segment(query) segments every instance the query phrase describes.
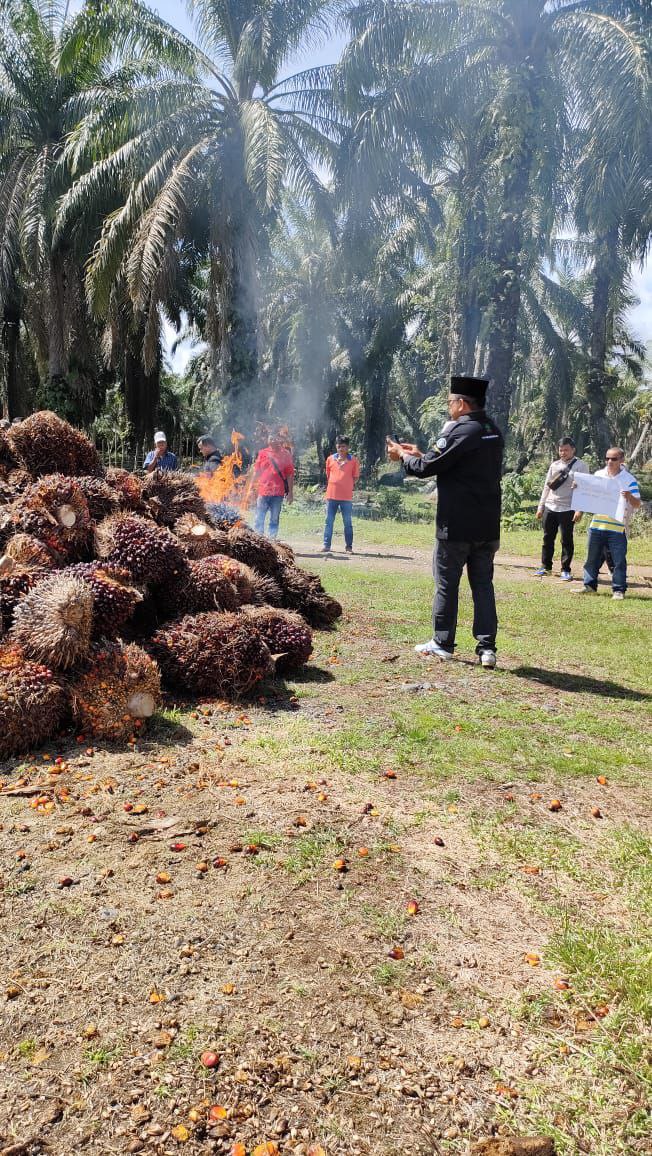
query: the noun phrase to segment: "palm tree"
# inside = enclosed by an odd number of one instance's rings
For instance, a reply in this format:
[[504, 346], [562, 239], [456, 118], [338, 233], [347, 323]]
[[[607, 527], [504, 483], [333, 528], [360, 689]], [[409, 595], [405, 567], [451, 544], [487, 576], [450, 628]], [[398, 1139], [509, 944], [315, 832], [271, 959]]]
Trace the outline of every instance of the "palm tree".
[[[240, 396], [257, 378], [259, 349], [259, 269], [268, 247], [268, 236], [286, 183], [299, 198], [324, 212], [329, 208], [325, 190], [311, 163], [330, 164], [339, 127], [329, 86], [329, 69], [314, 69], [280, 80], [285, 64], [301, 45], [309, 44], [331, 28], [341, 3], [330, 0], [190, 0], [201, 48], [184, 41], [186, 76], [168, 72], [131, 92], [95, 91], [81, 126], [70, 141], [69, 155], [72, 166], [93, 167], [81, 176], [61, 204], [61, 229], [81, 213], [95, 213], [107, 204], [107, 196], [118, 197], [119, 206], [105, 221], [89, 271], [89, 294], [95, 310], [105, 312], [114, 279], [122, 271], [136, 313], [147, 311], [159, 270], [188, 228], [189, 216], [199, 220], [209, 267], [207, 335], [213, 350], [214, 384], [231, 392], [233, 416], [240, 404]], [[102, 15], [103, 35], [120, 30], [122, 3]], [[142, 5], [129, 4], [139, 21]], [[158, 21], [161, 36], [167, 35], [167, 25]]]
[[592, 275], [590, 366], [586, 389], [593, 447], [600, 456], [613, 441], [608, 418], [609, 392], [615, 380], [612, 366], [614, 346], [629, 347], [636, 358], [628, 367], [635, 376], [640, 376], [644, 351], [629, 339], [622, 341], [624, 312], [631, 302], [629, 287], [631, 262], [645, 262], [652, 236], [652, 49], [652, 28], [639, 20], [640, 37], [639, 70], [643, 79], [647, 76], [647, 100], [639, 102], [639, 114], [624, 121], [618, 141], [603, 138], [601, 132], [602, 109], [588, 109], [586, 119], [578, 128], [575, 151], [577, 158], [574, 185], [574, 216], [577, 228], [589, 240]]
[[492, 409], [503, 428], [507, 428], [523, 284], [532, 268], [541, 237], [550, 237], [555, 218], [566, 206], [564, 180], [569, 178], [564, 164], [575, 123], [590, 121], [590, 111], [600, 109], [599, 124], [593, 126], [601, 141], [618, 141], [626, 124], [644, 118], [649, 98], [649, 73], [643, 51], [643, 2], [617, 3], [602, 0], [414, 0], [408, 4], [372, 0], [362, 5], [352, 24], [356, 38], [345, 60], [351, 84], [377, 92], [376, 105], [393, 114], [395, 130], [429, 150], [434, 121], [438, 140], [444, 125], [454, 141], [460, 92], [471, 89], [484, 109], [479, 135], [481, 162], [478, 178], [484, 184], [495, 211], [489, 218], [488, 335], [481, 369], [492, 378]]
[[83, 272], [93, 231], [100, 227], [97, 218], [70, 220], [64, 229], [57, 224], [57, 204], [73, 183], [65, 148], [80, 118], [80, 109], [97, 89], [128, 92], [137, 78], [160, 66], [139, 45], [135, 58], [115, 56], [116, 43], [87, 34], [100, 9], [96, 0], [90, 0], [79, 13], [71, 14], [68, 6], [52, 0], [0, 0], [0, 19], [3, 31], [0, 47], [0, 309], [10, 341], [15, 339], [15, 317], [17, 300], [26, 318], [43, 377], [50, 383], [53, 398], [72, 390], [75, 412], [69, 415], [88, 421], [97, 405], [96, 384], [103, 371], [97, 354], [98, 335], [86, 309]]

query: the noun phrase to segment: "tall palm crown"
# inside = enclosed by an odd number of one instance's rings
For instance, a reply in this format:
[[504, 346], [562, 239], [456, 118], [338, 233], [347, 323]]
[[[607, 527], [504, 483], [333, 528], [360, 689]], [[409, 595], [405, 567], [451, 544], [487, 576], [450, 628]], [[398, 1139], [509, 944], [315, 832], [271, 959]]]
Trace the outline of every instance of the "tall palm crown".
[[[312, 165], [315, 160], [327, 163], [339, 131], [326, 70], [309, 70], [279, 81], [280, 72], [299, 46], [309, 44], [332, 27], [340, 5], [336, 0], [191, 0], [200, 47], [185, 43], [194, 67], [166, 73], [128, 93], [97, 93], [69, 147], [73, 165], [95, 163], [61, 203], [61, 227], [93, 204], [106, 203], [107, 195], [117, 198], [120, 207], [107, 218], [90, 267], [90, 294], [98, 310], [104, 309], [118, 270], [123, 269], [136, 310], [152, 308], [152, 287], [192, 217], [197, 245], [207, 254], [210, 264], [208, 335], [219, 354], [215, 367], [217, 378], [236, 392], [256, 377], [258, 350], [258, 270], [265, 251], [268, 226], [279, 206], [285, 181], [301, 199], [327, 206], [326, 192]], [[120, 5], [102, 19], [120, 23]]]
[[[87, 12], [69, 15], [68, 7], [53, 0], [0, 0], [0, 20], [4, 32], [0, 41], [0, 304], [9, 297], [20, 277], [40, 355], [52, 379], [67, 374], [74, 331], [82, 337], [84, 308], [79, 254], [74, 254], [71, 231], [61, 230], [55, 235], [57, 201], [72, 184], [65, 156], [66, 143], [79, 118], [79, 100], [96, 86], [118, 86], [148, 68], [144, 57], [137, 66], [125, 60], [117, 68], [110, 45], [77, 37]], [[75, 52], [67, 51], [71, 42], [76, 41]]]

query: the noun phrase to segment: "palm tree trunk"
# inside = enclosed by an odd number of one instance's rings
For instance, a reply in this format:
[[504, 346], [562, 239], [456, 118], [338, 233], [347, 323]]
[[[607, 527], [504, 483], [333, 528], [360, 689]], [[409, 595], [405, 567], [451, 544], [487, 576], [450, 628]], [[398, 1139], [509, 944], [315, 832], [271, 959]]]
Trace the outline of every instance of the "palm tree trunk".
[[463, 219], [456, 245], [456, 283], [453, 303], [451, 327], [450, 369], [452, 373], [472, 373], [475, 362], [476, 346], [480, 330], [482, 316], [476, 279], [482, 256], [482, 237], [486, 230], [486, 221], [474, 203], [477, 193], [472, 179], [464, 181], [458, 200]]
[[607, 368], [607, 358], [612, 343], [613, 311], [611, 302], [614, 272], [617, 265], [619, 230], [617, 225], [613, 225], [606, 234], [596, 240], [596, 255], [593, 280], [590, 367], [587, 388], [587, 395], [589, 407], [589, 423], [594, 452], [600, 457], [610, 445], [611, 437], [606, 412], [611, 381]]
[[144, 337], [144, 327], [140, 324], [135, 334], [130, 333], [124, 355], [124, 397], [126, 414], [138, 445], [153, 435], [156, 425], [160, 394], [160, 357], [153, 371], [147, 373], [144, 368], [142, 358], [142, 348]]
[[508, 429], [512, 395], [511, 379], [518, 328], [521, 299], [523, 229], [527, 210], [532, 154], [531, 146], [524, 142], [517, 170], [513, 174], [509, 174], [504, 182], [504, 222], [495, 256], [497, 273], [492, 296], [491, 323], [487, 341], [487, 351], [484, 369], [486, 376], [490, 378], [489, 405], [493, 417], [505, 435]]
[[3, 415], [11, 419], [18, 416], [24, 416], [27, 411], [26, 404], [26, 398], [22, 397], [18, 375], [18, 356], [20, 332], [20, 311], [18, 306], [10, 302], [5, 305], [3, 312], [2, 338], [5, 354], [5, 370]]
[[51, 258], [49, 273], [49, 311], [48, 358], [48, 376], [51, 381], [65, 379], [68, 367], [67, 362], [66, 339], [66, 305], [65, 278], [63, 258], [60, 254], [56, 254]]
[[633, 450], [628, 456], [628, 464], [634, 464], [638, 457], [642, 452], [645, 446], [649, 436], [652, 431], [652, 418], [648, 418], [644, 423], [643, 428]]
[[375, 367], [366, 382], [362, 391], [364, 410], [364, 431], [363, 454], [366, 475], [368, 476], [385, 455], [385, 437], [388, 431], [389, 422], [388, 407], [388, 375], [382, 362]]

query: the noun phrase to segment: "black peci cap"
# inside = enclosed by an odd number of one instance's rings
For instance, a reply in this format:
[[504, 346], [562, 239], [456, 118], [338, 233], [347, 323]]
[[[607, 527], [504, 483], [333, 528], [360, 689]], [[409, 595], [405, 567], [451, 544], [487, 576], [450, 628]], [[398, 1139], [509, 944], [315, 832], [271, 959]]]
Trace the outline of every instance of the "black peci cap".
[[451, 377], [451, 383], [450, 387], [451, 393], [462, 395], [476, 401], [482, 406], [484, 406], [487, 391], [490, 379], [471, 376], [461, 375], [455, 375]]

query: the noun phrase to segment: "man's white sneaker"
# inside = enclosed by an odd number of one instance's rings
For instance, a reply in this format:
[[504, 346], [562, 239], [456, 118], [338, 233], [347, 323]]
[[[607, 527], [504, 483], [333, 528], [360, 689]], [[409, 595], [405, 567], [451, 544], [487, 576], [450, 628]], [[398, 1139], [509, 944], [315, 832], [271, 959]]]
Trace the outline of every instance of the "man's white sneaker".
[[615, 591], [612, 596], [613, 601], [614, 600], [624, 600], [625, 594], [624, 596], [624, 592], [619, 591]]
[[445, 649], [438, 644], [433, 638], [425, 643], [416, 645], [414, 649], [416, 653], [426, 656], [435, 656], [445, 660], [453, 658], [453, 652]]
[[490, 669], [495, 669], [497, 659], [495, 651], [487, 649], [480, 652], [479, 657], [480, 663], [483, 668]]
[[560, 574], [560, 580], [566, 582], [572, 581], [572, 575], [570, 571], [566, 571], [562, 570]]
[[582, 587], [577, 587], [573, 588], [572, 593], [575, 594], [596, 594], [597, 592], [592, 587], [585, 585], [580, 586]]

